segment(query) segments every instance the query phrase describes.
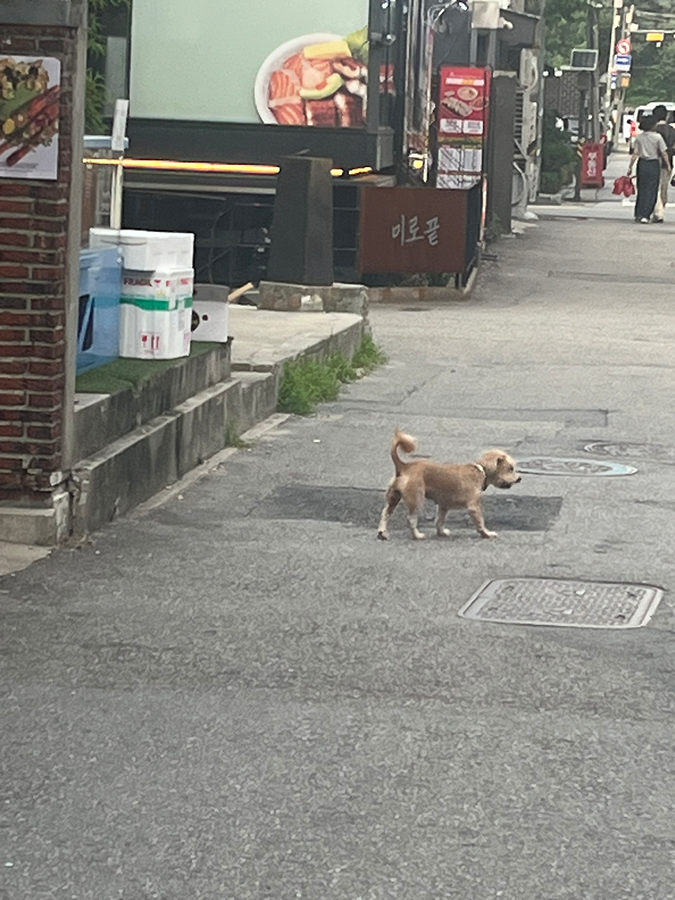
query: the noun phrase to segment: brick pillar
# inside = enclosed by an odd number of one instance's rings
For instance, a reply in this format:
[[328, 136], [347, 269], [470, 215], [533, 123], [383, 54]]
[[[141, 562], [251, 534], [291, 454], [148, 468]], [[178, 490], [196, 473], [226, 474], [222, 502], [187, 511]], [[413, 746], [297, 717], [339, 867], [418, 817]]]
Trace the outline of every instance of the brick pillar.
[[83, 84], [86, 44], [86, 0], [8, 0], [0, 6], [0, 58], [16, 56], [53, 57], [61, 62], [61, 81], [57, 180], [44, 180], [0, 177], [0, 540], [48, 544], [67, 537], [70, 528], [69, 467], [72, 463], [74, 367], [77, 326], [77, 284], [79, 277], [79, 242]]

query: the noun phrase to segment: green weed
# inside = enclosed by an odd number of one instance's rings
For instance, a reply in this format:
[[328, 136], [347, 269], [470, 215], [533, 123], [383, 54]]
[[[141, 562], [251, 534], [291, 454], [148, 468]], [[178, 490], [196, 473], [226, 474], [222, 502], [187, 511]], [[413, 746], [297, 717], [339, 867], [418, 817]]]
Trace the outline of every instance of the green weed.
[[351, 360], [351, 366], [368, 374], [378, 367], [388, 362], [388, 356], [379, 348], [370, 335], [364, 335], [360, 346]]
[[364, 336], [360, 346], [351, 360], [340, 353], [333, 354], [324, 361], [313, 359], [301, 359], [292, 361], [286, 364], [280, 386], [278, 406], [279, 411], [304, 416], [311, 414], [319, 403], [332, 401], [338, 398], [342, 384], [354, 381], [362, 375], [371, 372], [378, 366], [387, 361], [386, 355], [379, 349], [370, 336]]
[[285, 366], [280, 388], [278, 407], [280, 411], [301, 415], [309, 415], [319, 403], [336, 399], [340, 389], [340, 382], [334, 369], [323, 362], [311, 359], [301, 359], [288, 362]]
[[225, 428], [225, 446], [240, 449], [247, 449], [252, 446], [249, 442], [242, 440], [236, 421], [227, 421]]

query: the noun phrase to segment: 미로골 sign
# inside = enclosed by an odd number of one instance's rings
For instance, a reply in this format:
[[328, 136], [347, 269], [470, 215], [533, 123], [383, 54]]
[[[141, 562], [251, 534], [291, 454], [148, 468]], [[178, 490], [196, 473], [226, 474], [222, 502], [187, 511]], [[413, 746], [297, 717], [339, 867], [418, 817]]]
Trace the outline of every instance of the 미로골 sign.
[[359, 262], [361, 273], [429, 273], [462, 272], [466, 268], [468, 192], [428, 188], [394, 187], [390, 188], [365, 188], [362, 192], [361, 206]]

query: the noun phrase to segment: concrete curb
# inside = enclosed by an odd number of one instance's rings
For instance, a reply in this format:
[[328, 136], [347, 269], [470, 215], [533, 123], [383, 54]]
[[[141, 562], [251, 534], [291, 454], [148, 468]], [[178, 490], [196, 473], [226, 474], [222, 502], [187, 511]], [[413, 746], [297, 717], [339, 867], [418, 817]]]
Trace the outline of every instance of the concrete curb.
[[371, 305], [386, 304], [449, 303], [466, 301], [472, 294], [480, 267], [478, 264], [472, 271], [464, 288], [423, 286], [417, 287], [397, 287], [369, 288], [369, 301]]

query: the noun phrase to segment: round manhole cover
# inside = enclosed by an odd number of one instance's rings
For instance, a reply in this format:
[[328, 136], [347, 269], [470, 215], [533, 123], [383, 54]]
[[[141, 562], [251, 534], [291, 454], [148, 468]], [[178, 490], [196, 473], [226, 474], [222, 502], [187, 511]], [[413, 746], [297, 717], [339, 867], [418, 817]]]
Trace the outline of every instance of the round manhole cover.
[[596, 455], [617, 458], [624, 457], [675, 461], [675, 451], [671, 448], [656, 444], [633, 442], [592, 442], [584, 446], [584, 451]]
[[519, 461], [517, 466], [519, 473], [528, 474], [558, 476], [586, 476], [601, 477], [631, 475], [637, 472], [636, 468], [622, 464], [588, 459], [566, 458], [535, 457]]

